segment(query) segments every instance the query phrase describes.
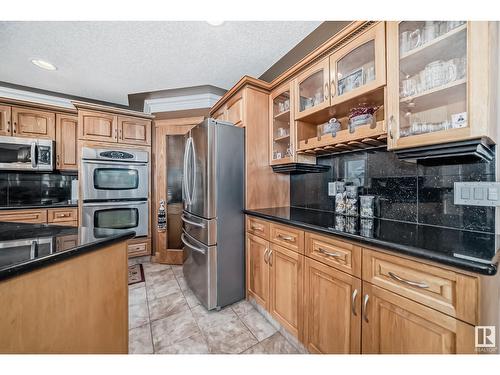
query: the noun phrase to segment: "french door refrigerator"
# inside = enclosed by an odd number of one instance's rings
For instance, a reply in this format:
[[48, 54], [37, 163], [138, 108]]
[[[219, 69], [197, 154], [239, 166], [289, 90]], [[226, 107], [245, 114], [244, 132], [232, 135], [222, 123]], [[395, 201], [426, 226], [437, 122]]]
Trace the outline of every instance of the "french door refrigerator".
[[204, 306], [208, 309], [220, 308], [244, 298], [245, 288], [244, 216], [242, 211], [244, 207], [244, 129], [229, 123], [206, 118], [202, 123], [193, 128], [186, 136], [183, 171], [183, 232], [181, 237], [187, 257], [183, 267], [184, 276], [188, 285]]

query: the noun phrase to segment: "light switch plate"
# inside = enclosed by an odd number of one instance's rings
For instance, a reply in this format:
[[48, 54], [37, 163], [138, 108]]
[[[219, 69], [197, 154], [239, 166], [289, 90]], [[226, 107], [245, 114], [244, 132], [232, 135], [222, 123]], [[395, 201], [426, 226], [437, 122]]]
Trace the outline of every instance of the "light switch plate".
[[500, 182], [454, 182], [454, 204], [459, 205], [488, 206], [490, 207], [495, 206], [500, 206]]

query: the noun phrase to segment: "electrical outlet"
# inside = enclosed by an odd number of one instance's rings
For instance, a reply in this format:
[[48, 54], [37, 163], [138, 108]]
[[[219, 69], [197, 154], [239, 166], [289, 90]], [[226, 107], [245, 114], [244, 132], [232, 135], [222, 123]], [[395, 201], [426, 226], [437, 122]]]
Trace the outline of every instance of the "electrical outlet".
[[500, 206], [500, 182], [454, 182], [454, 204], [459, 205], [488, 206]]

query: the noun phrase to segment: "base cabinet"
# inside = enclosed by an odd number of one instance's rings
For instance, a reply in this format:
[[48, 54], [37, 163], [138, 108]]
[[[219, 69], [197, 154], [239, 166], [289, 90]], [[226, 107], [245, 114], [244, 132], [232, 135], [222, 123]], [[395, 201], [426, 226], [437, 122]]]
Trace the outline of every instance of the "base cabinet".
[[248, 295], [252, 297], [262, 306], [267, 309], [268, 308], [269, 294], [269, 268], [267, 262], [267, 256], [269, 249], [269, 242], [259, 237], [249, 234], [247, 234], [246, 242], [247, 284]]
[[468, 324], [427, 307], [365, 282], [363, 286], [363, 296], [364, 306], [362, 328], [363, 335], [362, 340], [363, 353], [380, 354], [451, 354], [474, 353], [474, 327]]
[[311, 353], [335, 354], [353, 354], [360, 353], [361, 343], [361, 281], [355, 277], [311, 259], [305, 258], [305, 286], [304, 313], [305, 317], [304, 328], [304, 344]]

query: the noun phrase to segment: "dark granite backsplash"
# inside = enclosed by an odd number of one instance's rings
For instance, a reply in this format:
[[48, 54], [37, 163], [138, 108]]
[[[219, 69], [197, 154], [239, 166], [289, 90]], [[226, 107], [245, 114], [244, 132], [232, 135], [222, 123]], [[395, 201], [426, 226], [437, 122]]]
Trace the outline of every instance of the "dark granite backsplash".
[[392, 153], [381, 149], [333, 156], [318, 157], [318, 163], [332, 166], [328, 172], [296, 175], [291, 175], [291, 205], [296, 206], [330, 211], [334, 211], [334, 197], [328, 197], [328, 182], [342, 180], [360, 186], [360, 194], [369, 194], [378, 196], [380, 205], [379, 216], [382, 218], [493, 233], [495, 226], [495, 208], [485, 207], [454, 205], [453, 190], [453, 183], [459, 181], [495, 181], [495, 164], [482, 162], [463, 164], [428, 166], [400, 160]]
[[13, 207], [23, 205], [28, 205], [51, 204], [67, 201], [71, 199], [71, 181], [78, 177], [73, 175], [64, 175], [48, 173], [22, 173], [0, 172], [0, 207]]

